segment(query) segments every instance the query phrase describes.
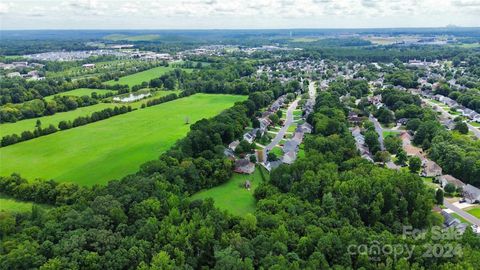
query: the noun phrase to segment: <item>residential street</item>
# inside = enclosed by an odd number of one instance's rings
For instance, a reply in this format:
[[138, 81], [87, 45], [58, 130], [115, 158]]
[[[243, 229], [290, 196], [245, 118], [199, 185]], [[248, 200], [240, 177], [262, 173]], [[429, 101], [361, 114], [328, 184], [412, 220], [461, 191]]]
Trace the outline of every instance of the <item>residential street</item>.
[[475, 225], [480, 226], [480, 219], [477, 218], [461, 209], [455, 206], [446, 200], [444, 200], [444, 206], [451, 210], [468, 221]]
[[[378, 121], [374, 116], [370, 114], [369, 117], [370, 120], [373, 124], [374, 122], [375, 129], [379, 137], [380, 147], [382, 151], [386, 151], [385, 150], [383, 135], [383, 131], [402, 132], [399, 130], [387, 129], [383, 129], [381, 125]], [[401, 168], [391, 161], [388, 161], [385, 165], [390, 169], [398, 169]]]
[[290, 126], [293, 122], [293, 112], [297, 107], [299, 101], [298, 97], [288, 108], [286, 113], [286, 117], [284, 125], [278, 132], [274, 139], [265, 147], [263, 152], [264, 158], [265, 161], [267, 157], [267, 152], [268, 152], [274, 148], [283, 138], [286, 132]]
[[[437, 110], [442, 113], [444, 117], [446, 117], [450, 119], [454, 119], [455, 117], [455, 116], [450, 114], [450, 113], [440, 106], [434, 103], [428, 99], [422, 98], [422, 100], [433, 107], [434, 106], [436, 106]], [[478, 138], [480, 138], [480, 130], [477, 128], [468, 123], [467, 122], [468, 129]]]
[[378, 139], [380, 143], [380, 147], [383, 152], [385, 150], [383, 136], [383, 129], [377, 119], [371, 114], [369, 116], [369, 120], [373, 123], [376, 131], [379, 137]]

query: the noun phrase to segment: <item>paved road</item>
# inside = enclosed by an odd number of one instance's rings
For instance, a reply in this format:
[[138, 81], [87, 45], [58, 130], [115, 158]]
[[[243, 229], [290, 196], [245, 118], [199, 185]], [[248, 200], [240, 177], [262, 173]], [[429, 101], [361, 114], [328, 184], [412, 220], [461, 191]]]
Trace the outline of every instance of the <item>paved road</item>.
[[[436, 107], [438, 111], [442, 113], [443, 116], [450, 119], [453, 119], [457, 116], [452, 115], [447, 111], [443, 108], [437, 104], [436, 104], [429, 100], [424, 98], [422, 98], [422, 100], [433, 107], [434, 106]], [[480, 138], [480, 130], [477, 128], [468, 123], [466, 123], [469, 130], [478, 138]]]
[[446, 200], [444, 200], [444, 206], [451, 210], [471, 223], [476, 225], [479, 226], [480, 226], [480, 219], [477, 218], [463, 210], [455, 206]]
[[298, 104], [299, 99], [296, 99], [289, 107], [287, 110], [286, 115], [286, 119], [284, 125], [279, 131], [274, 139], [265, 147], [263, 152], [264, 156], [264, 160], [266, 160], [267, 154], [274, 147], [282, 140], [286, 132], [290, 126], [293, 122], [293, 112], [296, 108]]
[[369, 116], [369, 120], [373, 123], [376, 131], [379, 137], [378, 139], [380, 143], [380, 147], [383, 152], [385, 150], [383, 136], [383, 129], [377, 119], [371, 114]]
[[315, 103], [316, 95], [316, 93], [315, 82], [310, 82], [309, 87], [309, 92], [310, 100], [312, 100], [314, 104]]
[[[380, 147], [382, 151], [386, 151], [385, 150], [383, 135], [383, 131], [384, 131], [401, 132], [400, 130], [384, 129], [382, 127], [378, 120], [370, 114], [369, 117], [370, 121], [374, 124], [375, 129], [379, 137]], [[392, 169], [398, 169], [401, 168], [394, 163], [395, 162], [390, 161], [389, 160], [386, 164], [387, 168]]]

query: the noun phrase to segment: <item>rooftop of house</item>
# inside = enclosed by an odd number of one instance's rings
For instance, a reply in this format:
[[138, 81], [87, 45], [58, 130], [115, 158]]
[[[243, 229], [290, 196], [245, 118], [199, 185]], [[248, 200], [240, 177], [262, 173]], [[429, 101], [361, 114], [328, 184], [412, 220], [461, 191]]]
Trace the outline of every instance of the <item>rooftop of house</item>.
[[466, 185], [460, 180], [450, 175], [443, 175], [438, 177], [439, 181], [443, 182], [450, 183], [457, 187], [462, 187]]

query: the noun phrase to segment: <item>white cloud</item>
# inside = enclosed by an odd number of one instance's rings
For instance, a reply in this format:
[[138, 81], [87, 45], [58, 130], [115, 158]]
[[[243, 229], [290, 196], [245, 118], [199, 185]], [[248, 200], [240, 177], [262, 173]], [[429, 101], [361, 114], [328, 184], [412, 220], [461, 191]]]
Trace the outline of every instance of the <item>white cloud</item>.
[[80, 28], [84, 25], [94, 25], [99, 23], [117, 28], [134, 28], [139, 27], [160, 28], [191, 28], [204, 27], [211, 28], [242, 27], [276, 28], [283, 27], [363, 27], [426, 26], [440, 26], [452, 23], [463, 25], [479, 25], [480, 21], [474, 17], [480, 10], [480, 0], [136, 0], [132, 1], [118, 0], [15, 0], [15, 8], [4, 0], [0, 5], [0, 14], [7, 18], [2, 20], [4, 27], [13, 27], [32, 28], [47, 25], [51, 28], [60, 27]]

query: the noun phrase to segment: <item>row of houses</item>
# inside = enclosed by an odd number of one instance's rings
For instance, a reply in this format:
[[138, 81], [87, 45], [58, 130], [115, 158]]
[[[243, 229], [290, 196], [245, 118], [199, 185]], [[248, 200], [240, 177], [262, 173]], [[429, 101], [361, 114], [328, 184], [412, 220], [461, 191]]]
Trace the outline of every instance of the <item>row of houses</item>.
[[351, 133], [354, 138], [356, 147], [359, 152], [361, 157], [371, 162], [374, 162], [373, 157], [368, 147], [365, 143], [365, 139], [362, 133], [361, 132], [361, 128], [358, 126], [354, 126], [356, 127], [350, 128]]
[[31, 63], [24, 61], [17, 61], [19, 62], [6, 63], [0, 62], [0, 68], [5, 70], [14, 69], [33, 68], [43, 68], [45, 65], [38, 63]]
[[17, 78], [15, 77], [22, 78], [36, 80], [42, 80], [46, 78], [41, 76], [40, 76], [38, 72], [39, 71], [33, 70], [31, 71], [30, 71], [26, 74], [22, 74], [19, 72], [13, 72], [6, 74], [6, 77], [11, 78]]
[[451, 108], [456, 109], [456, 111], [462, 114], [462, 116], [466, 117], [473, 121], [479, 122], [480, 124], [480, 114], [474, 111], [459, 104], [459, 103], [452, 99], [448, 97], [441, 95], [437, 94], [433, 96], [433, 99], [443, 103]]

